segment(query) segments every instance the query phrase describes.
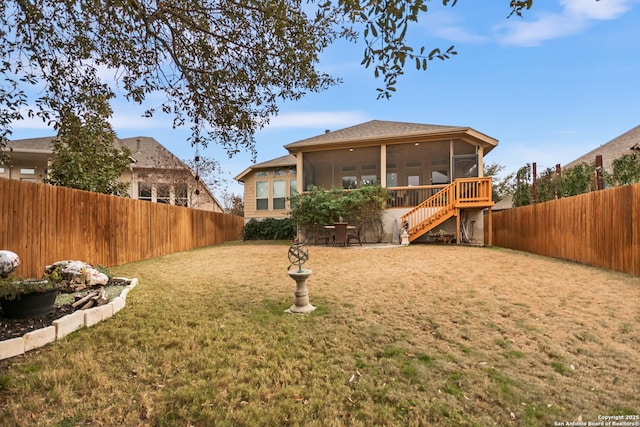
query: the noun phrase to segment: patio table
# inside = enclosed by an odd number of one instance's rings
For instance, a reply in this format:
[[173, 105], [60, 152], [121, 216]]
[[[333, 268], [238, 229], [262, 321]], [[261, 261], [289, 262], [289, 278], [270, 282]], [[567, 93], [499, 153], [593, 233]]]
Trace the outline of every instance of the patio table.
[[341, 245], [348, 246], [348, 242], [346, 230], [351, 229], [356, 229], [356, 226], [350, 225], [346, 223], [335, 223], [332, 225], [328, 225], [324, 226], [325, 229], [335, 231], [333, 232], [332, 241], [334, 246]]

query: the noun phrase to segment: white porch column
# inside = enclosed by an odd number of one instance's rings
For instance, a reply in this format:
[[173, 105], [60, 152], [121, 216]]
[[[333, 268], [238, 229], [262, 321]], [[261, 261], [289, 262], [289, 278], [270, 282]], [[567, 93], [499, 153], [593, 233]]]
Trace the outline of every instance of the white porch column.
[[297, 190], [299, 194], [307, 190], [303, 187], [303, 153], [299, 151], [296, 155], [296, 172]]

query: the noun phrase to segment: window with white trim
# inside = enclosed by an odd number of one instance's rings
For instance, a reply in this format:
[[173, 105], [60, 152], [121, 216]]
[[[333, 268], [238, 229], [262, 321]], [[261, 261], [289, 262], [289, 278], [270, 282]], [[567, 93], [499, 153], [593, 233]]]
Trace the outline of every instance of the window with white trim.
[[184, 207], [188, 207], [188, 185], [185, 183], [179, 183], [175, 185], [175, 205]]
[[269, 181], [256, 181], [256, 210], [268, 210], [269, 206], [268, 200], [269, 200]]
[[138, 183], [138, 200], [152, 201], [152, 188], [151, 184], [143, 182]]
[[158, 203], [162, 203], [169, 204], [170, 202], [170, 185], [168, 184], [158, 184], [157, 187], [157, 193], [156, 202]]
[[286, 191], [286, 180], [274, 180], [273, 183], [273, 209], [285, 209]]

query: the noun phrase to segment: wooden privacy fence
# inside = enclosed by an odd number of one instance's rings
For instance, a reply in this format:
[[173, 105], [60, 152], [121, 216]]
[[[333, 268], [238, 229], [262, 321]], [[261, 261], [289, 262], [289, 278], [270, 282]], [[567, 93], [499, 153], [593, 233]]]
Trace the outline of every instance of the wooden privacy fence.
[[528, 206], [492, 213], [492, 245], [525, 251], [619, 271], [640, 276], [640, 184], [633, 184]]
[[0, 179], [0, 249], [11, 250], [19, 255], [22, 264], [14, 274], [24, 277], [41, 277], [47, 264], [62, 260], [79, 260], [106, 267], [147, 259], [171, 253], [240, 239], [243, 225], [243, 218], [231, 215], [111, 196], [49, 185]]

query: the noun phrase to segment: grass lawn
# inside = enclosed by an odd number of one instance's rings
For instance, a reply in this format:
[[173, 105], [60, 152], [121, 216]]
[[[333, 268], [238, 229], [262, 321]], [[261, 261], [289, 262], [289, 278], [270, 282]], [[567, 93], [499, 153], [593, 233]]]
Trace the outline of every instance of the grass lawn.
[[0, 362], [0, 425], [15, 426], [291, 426], [546, 425], [571, 421], [598, 422], [599, 416], [640, 415], [640, 278], [509, 250], [438, 245], [378, 248], [309, 248], [310, 258], [305, 267], [314, 270], [308, 282], [311, 303], [319, 308], [307, 316], [284, 314], [293, 302], [295, 283], [286, 273], [288, 244], [234, 243], [171, 255], [110, 269], [117, 275], [140, 278], [138, 286], [127, 296], [127, 307], [112, 318], [24, 356]]

